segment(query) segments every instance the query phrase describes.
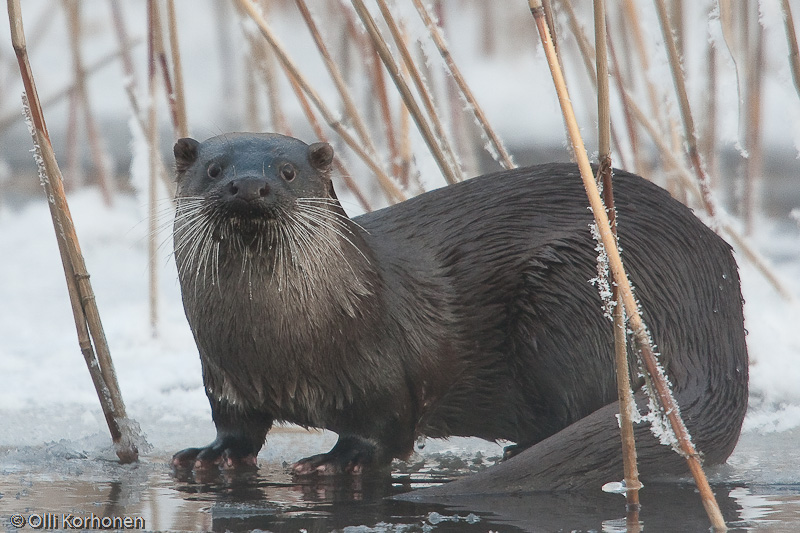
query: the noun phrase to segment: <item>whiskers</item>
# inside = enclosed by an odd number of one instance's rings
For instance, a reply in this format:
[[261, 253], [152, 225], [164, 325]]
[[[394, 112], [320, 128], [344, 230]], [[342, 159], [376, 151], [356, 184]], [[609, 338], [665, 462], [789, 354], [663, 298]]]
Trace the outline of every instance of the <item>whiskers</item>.
[[177, 204], [173, 223], [174, 239], [174, 253], [180, 278], [182, 282], [189, 279], [193, 276], [193, 284], [196, 291], [199, 286], [205, 286], [207, 281], [212, 285], [218, 285], [219, 275], [220, 241], [225, 238], [223, 215], [211, 205], [208, 200], [202, 197], [180, 198]]
[[[293, 296], [302, 301], [312, 296], [319, 287], [318, 281], [338, 272], [357, 277], [353, 261], [368, 263], [368, 259], [354, 240], [353, 224], [347, 216], [331, 208], [336, 205], [335, 200], [322, 198], [298, 198], [289, 208], [278, 204], [271, 207], [273, 216], [253, 217], [240, 217], [221, 208], [213, 198], [193, 198], [180, 198], [174, 215], [175, 255], [181, 281], [186, 291], [187, 283], [196, 290], [209, 286], [220, 286], [221, 276], [228, 281], [238, 272], [238, 281], [246, 284], [251, 300], [255, 284], [270, 283], [280, 292], [290, 287], [294, 289]], [[360, 294], [368, 290], [364, 287], [356, 288]]]
[[[176, 205], [172, 198], [162, 198], [158, 200], [156, 209], [154, 213], [155, 224], [147, 229], [141, 238], [142, 242], [153, 238], [157, 241], [156, 250], [161, 256], [163, 253], [163, 259], [166, 264], [174, 253], [172, 244], [174, 224], [176, 217], [176, 213], [180, 213], [180, 209], [185, 209], [190, 203], [199, 204], [204, 201], [204, 197], [185, 197], [180, 200], [185, 203], [183, 208]], [[135, 227], [139, 227], [145, 225], [149, 225], [148, 218], [144, 218], [139, 221]]]

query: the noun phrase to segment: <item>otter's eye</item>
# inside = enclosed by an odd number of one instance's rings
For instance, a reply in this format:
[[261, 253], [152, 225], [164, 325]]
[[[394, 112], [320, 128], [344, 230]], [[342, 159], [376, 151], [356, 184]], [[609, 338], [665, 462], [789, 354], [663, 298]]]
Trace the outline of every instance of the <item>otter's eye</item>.
[[293, 180], [296, 176], [296, 170], [292, 164], [286, 162], [280, 169], [280, 174], [283, 179], [288, 182]]
[[208, 167], [207, 172], [208, 176], [213, 179], [213, 178], [217, 178], [221, 174], [221, 170], [222, 170], [219, 164], [215, 162], [212, 162]]

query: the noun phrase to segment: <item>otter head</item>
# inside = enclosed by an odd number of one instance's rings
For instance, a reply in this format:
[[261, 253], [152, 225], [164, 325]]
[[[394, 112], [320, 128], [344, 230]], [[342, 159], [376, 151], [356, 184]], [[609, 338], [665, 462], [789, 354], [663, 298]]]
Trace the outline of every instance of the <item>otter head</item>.
[[253, 134], [235, 133], [214, 137], [201, 143], [191, 138], [180, 138], [174, 146], [178, 184], [177, 199], [204, 199], [215, 210], [230, 218], [245, 222], [273, 219], [292, 209], [298, 199], [323, 199], [336, 200], [330, 177], [333, 149], [328, 143], [306, 144], [296, 139], [276, 134]]
[[266, 272], [277, 272], [283, 276], [296, 265], [307, 273], [325, 260], [355, 254], [362, 255], [354, 241], [359, 239], [354, 223], [349, 219], [336, 198], [330, 178], [333, 150], [328, 143], [306, 144], [294, 138], [273, 134], [229, 133], [200, 142], [189, 138], [179, 139], [174, 146], [177, 176], [177, 206], [174, 223], [175, 254], [182, 276], [193, 271], [195, 279], [207, 270], [214, 278], [225, 264], [233, 265], [233, 270], [242, 271], [237, 261], [250, 265], [261, 257]]

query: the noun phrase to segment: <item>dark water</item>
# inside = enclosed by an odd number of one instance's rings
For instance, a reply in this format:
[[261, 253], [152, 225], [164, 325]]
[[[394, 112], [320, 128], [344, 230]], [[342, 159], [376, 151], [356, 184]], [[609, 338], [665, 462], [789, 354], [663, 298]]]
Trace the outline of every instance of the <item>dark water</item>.
[[[120, 465], [109, 458], [89, 457], [61, 443], [41, 447], [0, 450], [0, 523], [5, 530], [14, 531], [12, 520], [26, 519], [21, 531], [70, 529], [85, 517], [142, 518], [146, 530], [268, 531], [279, 532], [406, 532], [625, 531], [624, 497], [600, 492], [479, 496], [429, 503], [394, 499], [416, 497], [410, 490], [437, 484], [491, 464], [493, 459], [478, 456], [427, 455], [423, 465], [398, 465], [391, 477], [365, 480], [345, 479], [298, 483], [287, 474], [284, 465], [261, 460], [259, 471], [177, 475], [167, 464], [167, 457], [148, 457], [134, 465]], [[733, 531], [800, 531], [800, 483], [796, 483], [798, 450], [791, 435], [786, 434], [772, 443], [757, 435], [745, 438], [728, 466], [710, 471], [713, 486], [726, 521]], [[641, 493], [643, 531], [709, 531], [708, 520], [692, 483], [675, 480], [646, 486]]]
[[[280, 465], [262, 465], [258, 472], [218, 473], [201, 478], [176, 476], [165, 463], [150, 459], [135, 465], [121, 466], [111, 461], [74, 457], [59, 465], [57, 474], [21, 469], [15, 472], [7, 469], [0, 476], [0, 519], [6, 530], [13, 531], [11, 516], [18, 514], [38, 525], [38, 516], [66, 530], [85, 517], [143, 518], [146, 530], [177, 530], [307, 532], [342, 531], [352, 533], [385, 532], [625, 531], [624, 498], [611, 494], [537, 494], [463, 498], [436, 504], [391, 499], [416, 487], [430, 485], [431, 479], [400, 476], [369, 482], [343, 480], [312, 483], [294, 483]], [[749, 485], [716, 484], [714, 488], [725, 519], [734, 531], [797, 531], [800, 526], [800, 485]], [[643, 507], [640, 518], [645, 531], [708, 531], [708, 523], [697, 494], [690, 484], [675, 483], [646, 486], [641, 495]], [[35, 530], [28, 523], [21, 530]]]

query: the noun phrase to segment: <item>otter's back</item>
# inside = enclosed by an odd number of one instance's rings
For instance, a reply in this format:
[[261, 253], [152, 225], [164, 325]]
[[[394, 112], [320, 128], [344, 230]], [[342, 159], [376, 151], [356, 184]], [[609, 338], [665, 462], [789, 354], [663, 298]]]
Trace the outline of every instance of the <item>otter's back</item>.
[[[485, 378], [472, 382], [468, 393], [473, 403], [464, 407], [465, 433], [532, 443], [544, 439], [616, 400], [611, 322], [602, 316], [602, 300], [590, 280], [597, 277], [597, 251], [588, 226], [594, 222], [576, 165], [550, 164], [487, 175], [431, 192], [355, 219], [370, 233], [372, 242], [386, 244], [406, 255], [432, 262], [446, 279], [454, 298], [454, 314], [460, 317], [461, 336], [480, 345], [467, 355], [473, 368], [493, 369]], [[635, 175], [616, 170], [614, 184], [622, 256], [652, 334], [698, 447], [710, 462], [720, 462], [729, 456], [738, 437], [747, 402], [747, 358], [737, 266], [728, 245], [665, 190]], [[469, 413], [482, 403], [492, 404], [502, 436], [481, 434], [483, 412]], [[507, 407], [505, 411], [495, 409], [500, 401]]]

